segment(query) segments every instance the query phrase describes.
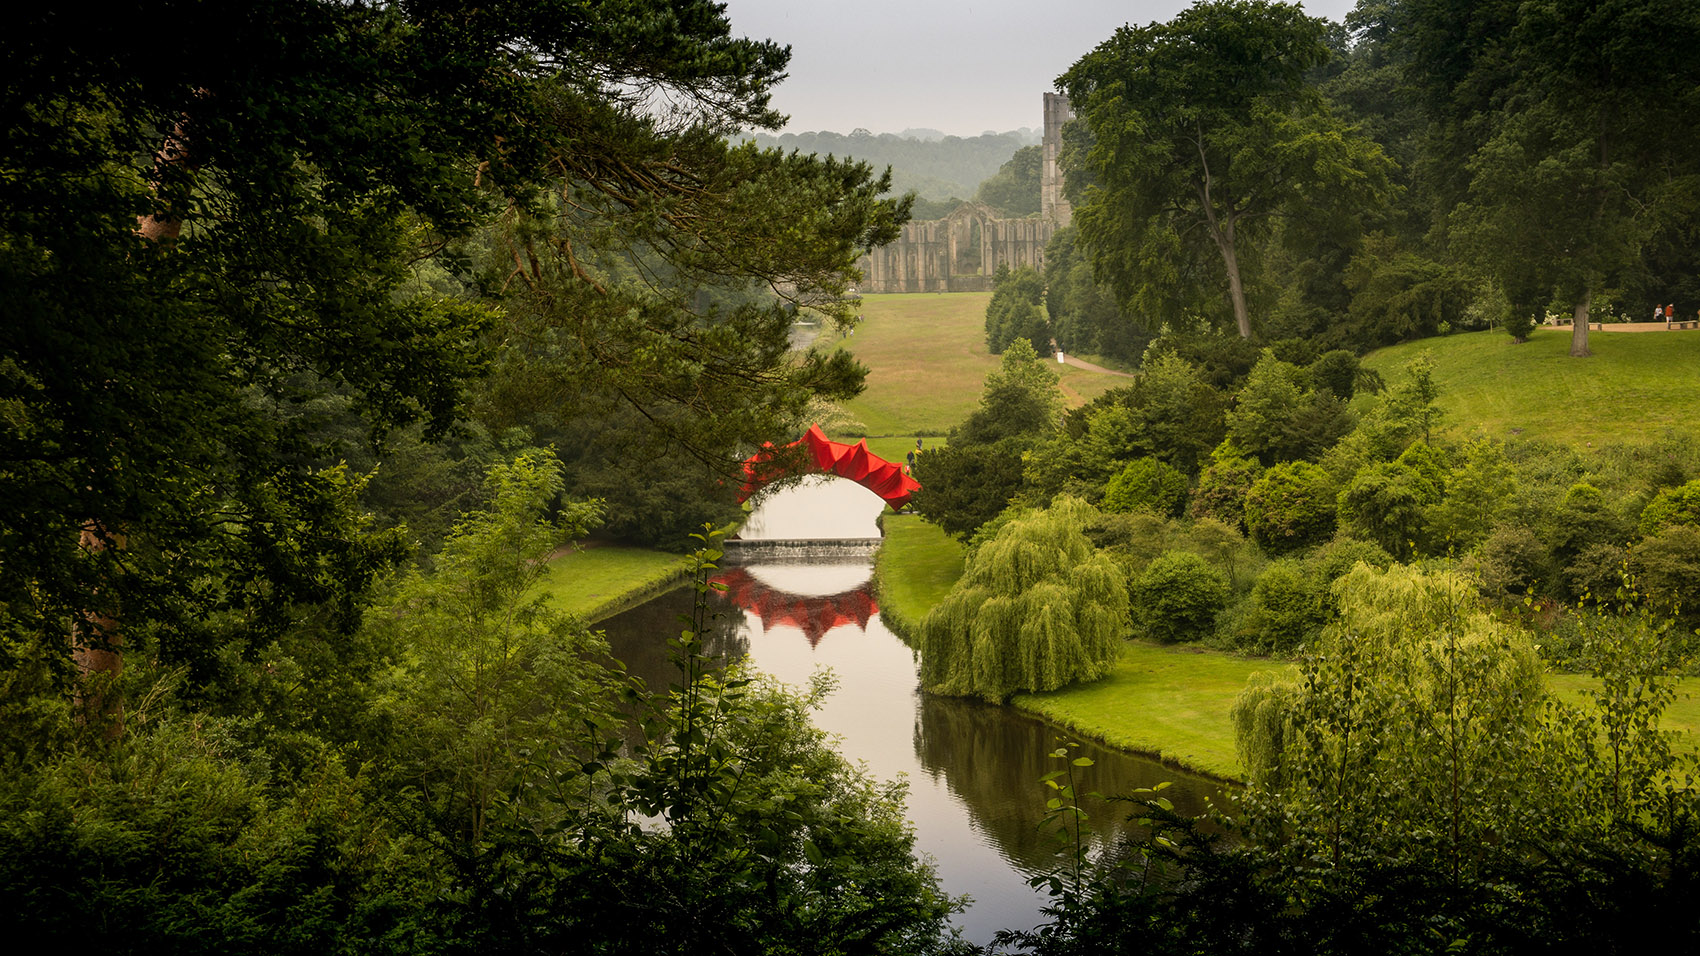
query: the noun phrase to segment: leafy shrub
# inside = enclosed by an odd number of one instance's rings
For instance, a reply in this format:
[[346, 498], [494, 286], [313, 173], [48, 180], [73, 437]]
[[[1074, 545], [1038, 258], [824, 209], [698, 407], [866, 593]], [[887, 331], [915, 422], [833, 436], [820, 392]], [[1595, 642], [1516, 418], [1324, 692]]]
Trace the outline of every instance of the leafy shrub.
[[1170, 551], [1158, 557], [1131, 586], [1132, 604], [1136, 628], [1152, 639], [1167, 643], [1196, 640], [1210, 634], [1214, 629], [1216, 616], [1225, 607], [1229, 594], [1228, 584], [1224, 576], [1201, 557], [1190, 552]]
[[1662, 490], [1642, 511], [1637, 531], [1644, 536], [1655, 535], [1668, 526], [1678, 524], [1694, 526], [1700, 524], [1700, 480], [1694, 480], [1675, 488]]
[[1535, 328], [1534, 318], [1526, 311], [1512, 306], [1505, 312], [1502, 321], [1502, 326], [1507, 334], [1517, 343], [1525, 343]]
[[329, 753], [298, 782], [274, 778], [266, 754], [246, 749], [237, 740], [235, 723], [204, 715], [133, 724], [111, 753], [79, 752], [26, 773], [13, 772], [0, 788], [0, 921], [16, 939], [50, 940], [75, 950], [145, 953], [247, 953], [408, 952], [441, 948], [421, 918], [430, 904], [433, 869], [446, 863], [430, 846], [401, 835]]
[[[1472, 441], [1450, 457], [1450, 468], [1445, 469], [1438, 480], [1443, 492], [1441, 499], [1425, 508], [1424, 546], [1434, 554], [1456, 554], [1471, 551], [1518, 505], [1517, 491], [1526, 488], [1506, 456], [1504, 446], [1496, 441]], [[1427, 445], [1413, 445], [1405, 454], [1411, 454]]]
[[1314, 576], [1329, 584], [1348, 573], [1360, 562], [1378, 570], [1386, 571], [1395, 561], [1390, 554], [1374, 543], [1352, 538], [1337, 538], [1322, 545], [1306, 558], [1306, 565]]
[[1600, 603], [1613, 603], [1623, 588], [1628, 556], [1625, 548], [1610, 544], [1593, 544], [1582, 550], [1560, 573], [1560, 581], [1567, 595], [1574, 600], [1588, 600]]
[[1629, 552], [1629, 569], [1636, 585], [1653, 607], [1667, 613], [1677, 613], [1683, 622], [1692, 623], [1700, 619], [1700, 600], [1695, 597], [1700, 588], [1700, 528], [1687, 524], [1674, 524], [1636, 544]]
[[1226, 572], [1231, 587], [1237, 592], [1243, 588], [1241, 573], [1254, 576], [1260, 556], [1239, 530], [1213, 518], [1205, 517], [1192, 522], [1180, 539], [1180, 547], [1198, 554]]
[[1287, 462], [1271, 468], [1251, 486], [1245, 498], [1245, 520], [1248, 532], [1254, 541], [1271, 553], [1280, 554], [1316, 544], [1332, 536], [1336, 522], [1335, 491], [1327, 473], [1317, 466], [1306, 462]]
[[1543, 542], [1529, 529], [1521, 527], [1502, 527], [1495, 530], [1473, 555], [1469, 563], [1477, 575], [1481, 592], [1489, 598], [1502, 600], [1509, 597], [1520, 597], [1533, 594], [1547, 577], [1549, 554]]
[[1358, 473], [1340, 494], [1338, 499], [1339, 519], [1342, 525], [1352, 533], [1376, 542], [1393, 555], [1406, 559], [1422, 550], [1426, 509], [1439, 501], [1440, 495], [1435, 486], [1416, 470], [1400, 462], [1374, 464]]
[[1179, 516], [1186, 502], [1187, 479], [1179, 470], [1154, 457], [1142, 457], [1131, 462], [1111, 480], [1106, 491], [1103, 504], [1106, 511], [1116, 512], [1149, 511], [1160, 515]]
[[1348, 401], [1353, 397], [1360, 372], [1359, 358], [1350, 351], [1339, 349], [1326, 352], [1310, 363], [1307, 370], [1316, 386], [1327, 390], [1343, 401]]
[[911, 499], [915, 511], [957, 538], [967, 537], [1005, 510], [1022, 485], [1022, 441], [1012, 438], [988, 444], [954, 443], [932, 448], [917, 456], [913, 474], [923, 487]]
[[1135, 578], [1158, 556], [1177, 547], [1183, 536], [1177, 522], [1147, 511], [1128, 513], [1102, 513], [1082, 529], [1096, 548], [1109, 555], [1123, 570], [1128, 580]]
[[1044, 354], [1050, 351], [1051, 330], [1042, 305], [1044, 285], [1043, 277], [1030, 266], [1013, 270], [1000, 265], [994, 277], [994, 291], [987, 308], [985, 325], [989, 350], [994, 354], [1002, 354], [1013, 341], [1020, 339], [1029, 343], [1035, 351]]
[[1330, 615], [1328, 588], [1329, 581], [1307, 563], [1286, 559], [1270, 563], [1252, 589], [1249, 609], [1235, 642], [1244, 650], [1261, 653], [1287, 653], [1314, 637], [1327, 622]]
[[1212, 517], [1234, 528], [1245, 529], [1245, 496], [1264, 470], [1257, 462], [1243, 455], [1239, 449], [1229, 441], [1224, 440], [1212, 453], [1208, 464], [1201, 474], [1190, 504], [1190, 516], [1197, 518]]
[[1311, 388], [1308, 374], [1301, 368], [1279, 360], [1267, 349], [1251, 372], [1227, 416], [1227, 435], [1235, 444], [1264, 463], [1317, 458], [1352, 429], [1353, 418], [1343, 402], [1333, 392]]

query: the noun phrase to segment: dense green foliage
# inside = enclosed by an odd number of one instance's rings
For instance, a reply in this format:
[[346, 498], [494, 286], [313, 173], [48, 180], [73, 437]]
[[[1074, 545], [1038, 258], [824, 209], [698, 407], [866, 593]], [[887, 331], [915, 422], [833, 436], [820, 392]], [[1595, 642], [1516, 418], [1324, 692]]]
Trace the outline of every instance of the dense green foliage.
[[591, 518], [588, 506], [545, 517], [561, 484], [559, 465], [532, 455], [492, 473], [488, 512], [470, 516], [449, 535], [434, 573], [413, 572], [395, 582], [362, 631], [363, 668], [331, 675], [339, 707], [326, 708], [303, 681], [309, 662], [275, 657], [253, 673], [252, 717], [219, 716], [186, 706], [178, 683], [164, 673], [118, 742], [73, 749], [13, 770], [1, 787], [0, 874], [7, 925], [21, 932], [122, 949], [236, 952], [505, 952], [570, 949], [583, 952], [935, 952], [947, 947], [944, 920], [954, 907], [914, 856], [898, 787], [877, 785], [834, 753], [808, 719], [810, 699], [708, 664], [703, 655], [712, 549], [695, 557], [699, 611], [674, 642], [681, 673], [670, 700], [628, 695], [642, 717], [634, 727], [616, 708], [622, 682], [598, 636], [550, 608], [535, 586], [563, 525]]
[[1246, 527], [1252, 540], [1273, 553], [1281, 553], [1321, 543], [1333, 535], [1336, 519], [1333, 481], [1325, 470], [1306, 461], [1285, 462], [1270, 469], [1251, 486], [1244, 499]]
[[1187, 501], [1187, 478], [1178, 470], [1155, 457], [1142, 457], [1130, 462], [1123, 470], [1110, 480], [1105, 490], [1103, 505], [1105, 510], [1115, 512], [1145, 510], [1163, 515], [1178, 516], [1185, 508]]
[[[46, 8], [17, 17], [0, 40], [9, 79], [0, 95], [0, 265], [8, 317], [0, 339], [0, 725], [0, 920], [20, 938], [120, 952], [935, 952], [947, 947], [949, 901], [914, 855], [897, 788], [875, 784], [838, 757], [808, 721], [809, 699], [704, 664], [702, 614], [680, 636], [677, 695], [654, 701], [629, 691], [599, 637], [544, 600], [547, 555], [603, 518], [627, 537], [666, 537], [730, 505], [738, 456], [795, 430], [818, 400], [855, 394], [863, 372], [847, 355], [789, 347], [798, 309], [846, 322], [856, 256], [894, 236], [909, 207], [865, 164], [726, 144], [732, 130], [778, 123], [767, 102], [789, 50], [734, 36], [719, 4], [632, 3], [138, 5], [83, 23]], [[704, 595], [712, 552], [696, 561]], [[184, 36], [218, 40], [182, 53]]]
[[1307, 80], [1307, 73], [1328, 59], [1324, 24], [1289, 5], [1223, 0], [1191, 6], [1166, 24], [1122, 27], [1058, 79], [1087, 128], [1084, 140], [1073, 141], [1070, 166], [1088, 173], [1074, 217], [1100, 275], [1109, 278], [1121, 300], [1149, 313], [1197, 310], [1221, 315], [1208, 293], [1226, 283], [1228, 315], [1244, 339], [1253, 335], [1245, 285], [1257, 242], [1268, 236], [1275, 219], [1294, 207], [1321, 201], [1330, 206], [1370, 205], [1385, 196], [1389, 164], [1379, 146], [1341, 120]]
[[1226, 605], [1230, 590], [1225, 576], [1201, 556], [1187, 551], [1173, 551], [1162, 555], [1148, 565], [1142, 574], [1130, 584], [1136, 631], [1145, 637], [1165, 643], [1195, 640], [1213, 633], [1216, 625], [1216, 616]]
[[1147, 323], [1127, 314], [1118, 304], [1113, 293], [1096, 280], [1092, 264], [1082, 253], [1078, 240], [1078, 231], [1071, 226], [1056, 230], [1045, 251], [1045, 302], [1054, 335], [1064, 352], [1099, 356], [1131, 365], [1137, 364], [1152, 336]]
[[1036, 270], [1026, 266], [1013, 271], [1001, 265], [994, 276], [994, 291], [986, 313], [986, 337], [989, 350], [994, 354], [1002, 354], [1008, 345], [1017, 338], [1026, 340], [1037, 354], [1050, 354], [1052, 335], [1044, 304], [1044, 279]]
[[1380, 573], [1361, 565], [1337, 584], [1341, 614], [1293, 676], [1253, 679], [1234, 710], [1252, 783], [1235, 804], [1235, 818], [1182, 819], [1158, 792], [1130, 794], [1134, 818], [1151, 831], [1095, 857], [1077, 832], [1062, 846], [1048, 925], [1005, 937], [1036, 953], [1402, 953], [1612, 951], [1695, 943], [1700, 927], [1689, 898], [1697, 870], [1695, 792], [1656, 723], [1674, 693], [1661, 668], [1669, 631], [1637, 615], [1591, 619], [1582, 644], [1599, 688], [1583, 708], [1542, 694], [1534, 646], [1525, 635], [1475, 608], [1471, 585], [1455, 575], [1400, 568]]
[[1040, 145], [1023, 146], [989, 178], [980, 183], [974, 195], [975, 200], [985, 203], [1009, 218], [1020, 218], [1039, 215], [1041, 205], [1041, 178], [1044, 148]]
[[[1700, 17], [1693, 5], [1677, 2], [1419, 3], [1418, 0], [1364, 0], [1339, 27], [1306, 16], [1294, 5], [1239, 0], [1202, 1], [1165, 23], [1128, 25], [1076, 62], [1061, 80], [1081, 121], [1068, 128], [1062, 157], [1072, 191], [1081, 250], [1052, 249], [1059, 276], [1080, 259], [1096, 264], [1096, 276], [1127, 311], [1121, 327], [1153, 330], [1201, 321], [1271, 342], [1358, 350], [1457, 330], [1505, 327], [1520, 342], [1549, 315], [1584, 320], [1574, 326], [1573, 354], [1590, 352], [1586, 321], [1644, 320], [1647, 302], [1674, 303], [1678, 317], [1691, 317], [1700, 301], [1693, 236], [1699, 210], [1700, 150], [1687, 117], [1695, 112], [1700, 66], [1668, 52], [1700, 43]], [[1051, 309], [1058, 326], [1075, 309]]]

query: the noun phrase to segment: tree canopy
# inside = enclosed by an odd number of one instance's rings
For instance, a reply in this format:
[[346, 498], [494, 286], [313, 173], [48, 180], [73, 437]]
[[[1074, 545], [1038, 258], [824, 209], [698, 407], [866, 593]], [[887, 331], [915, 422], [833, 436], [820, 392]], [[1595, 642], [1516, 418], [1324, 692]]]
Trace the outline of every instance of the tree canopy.
[[1385, 196], [1389, 164], [1378, 146], [1337, 118], [1306, 76], [1328, 58], [1324, 22], [1304, 15], [1296, 5], [1224, 0], [1196, 3], [1167, 23], [1122, 27], [1058, 78], [1086, 130], [1084, 148], [1075, 143], [1068, 165], [1087, 174], [1075, 205], [1075, 221], [1098, 269], [1125, 302], [1139, 304], [1146, 313], [1166, 314], [1179, 307], [1200, 307], [1210, 291], [1225, 286], [1233, 320], [1242, 338], [1253, 335], [1245, 281], [1260, 239], [1269, 235], [1274, 219], [1305, 199], [1324, 194], [1355, 196], [1366, 202]]
[[[20, 15], [0, 42], [7, 64], [0, 157], [0, 271], [9, 319], [0, 330], [0, 434], [9, 464], [0, 481], [0, 584], [8, 628], [65, 641], [73, 622], [121, 617], [134, 634], [156, 621], [175, 623], [160, 634], [186, 655], [213, 621], [284, 622], [291, 607], [353, 593], [400, 549], [357, 516], [360, 479], [336, 466], [367, 443], [417, 421], [434, 437], [456, 429], [471, 383], [494, 365], [502, 375], [479, 401], [491, 433], [523, 424], [541, 441], [540, 407], [606, 420], [614, 403], [706, 461], [730, 462], [740, 442], [779, 437], [800, 418], [805, 392], [852, 393], [861, 371], [846, 359], [788, 357], [783, 289], [792, 304], [847, 316], [839, 301], [858, 251], [893, 236], [906, 208], [865, 165], [725, 146], [728, 131], [780, 123], [767, 100], [790, 55], [781, 45], [733, 36], [722, 6], [687, 2], [141, 5], [89, 20], [42, 8]], [[161, 55], [187, 36], [218, 37], [191, 55]]]

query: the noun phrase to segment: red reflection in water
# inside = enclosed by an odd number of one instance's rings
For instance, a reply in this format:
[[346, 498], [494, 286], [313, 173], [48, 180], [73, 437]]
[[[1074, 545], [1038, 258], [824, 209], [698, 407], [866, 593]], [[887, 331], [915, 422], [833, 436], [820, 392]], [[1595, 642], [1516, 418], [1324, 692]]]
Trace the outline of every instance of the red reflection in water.
[[713, 577], [711, 581], [725, 586], [725, 596], [738, 606], [760, 616], [765, 631], [777, 626], [790, 626], [800, 629], [812, 647], [817, 646], [826, 633], [834, 628], [854, 623], [860, 629], [865, 631], [869, 620], [879, 609], [867, 585], [831, 596], [802, 596], [775, 589], [757, 579], [742, 567], [735, 567]]

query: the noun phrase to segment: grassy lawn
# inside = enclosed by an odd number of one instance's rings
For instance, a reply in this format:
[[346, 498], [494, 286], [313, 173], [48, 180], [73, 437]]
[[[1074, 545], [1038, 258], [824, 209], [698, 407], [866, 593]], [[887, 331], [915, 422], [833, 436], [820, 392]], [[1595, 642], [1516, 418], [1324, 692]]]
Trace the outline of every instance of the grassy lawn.
[[1233, 730], [1228, 712], [1252, 672], [1291, 667], [1281, 662], [1235, 656], [1212, 651], [1129, 642], [1110, 675], [1099, 681], [1048, 693], [1019, 695], [1011, 703], [1049, 720], [1122, 749], [1157, 755], [1167, 762], [1227, 779], [1240, 779], [1244, 775], [1235, 751]]
[[896, 633], [909, 639], [914, 627], [929, 609], [941, 602], [963, 572], [964, 556], [962, 545], [939, 528], [914, 515], [886, 514], [883, 520], [885, 540], [875, 560], [882, 620]]
[[863, 298], [862, 321], [853, 336], [840, 342], [870, 369], [865, 392], [846, 404], [846, 410], [865, 425], [869, 436], [908, 436], [921, 433], [941, 434], [965, 418], [977, 403], [984, 376], [997, 365], [997, 358], [989, 353], [984, 342], [984, 315], [990, 293], [873, 295]]
[[683, 555], [636, 547], [608, 545], [569, 552], [552, 560], [542, 586], [555, 606], [592, 623], [616, 612], [633, 602], [658, 591], [684, 576], [687, 558]]
[[1501, 331], [1476, 332], [1413, 342], [1371, 353], [1364, 362], [1392, 383], [1402, 380], [1404, 365], [1420, 353], [1428, 352], [1434, 363], [1445, 427], [1456, 436], [1482, 435], [1491, 438], [1530, 437], [1579, 446], [1592, 442], [1658, 439], [1665, 431], [1700, 432], [1700, 403], [1694, 399], [1700, 386], [1700, 331], [1592, 332], [1588, 338], [1594, 357], [1578, 360], [1568, 356], [1570, 332], [1538, 328], [1526, 344], [1515, 344]]
[[[1695, 696], [1700, 691], [1700, 682], [1688, 677], [1679, 683], [1677, 697], [1666, 710], [1661, 725], [1661, 729], [1685, 735], [1674, 744], [1677, 751], [1691, 754], [1700, 753], [1700, 699]], [[1583, 693], [1595, 682], [1585, 675], [1569, 674], [1549, 674], [1547, 680], [1549, 688], [1562, 700], [1576, 704], [1584, 703]]]

